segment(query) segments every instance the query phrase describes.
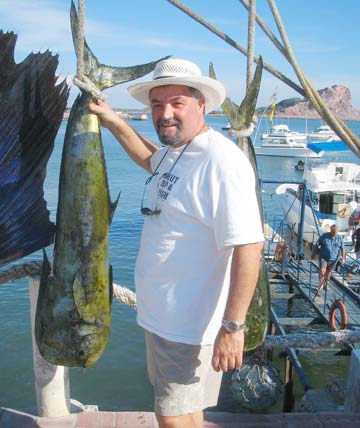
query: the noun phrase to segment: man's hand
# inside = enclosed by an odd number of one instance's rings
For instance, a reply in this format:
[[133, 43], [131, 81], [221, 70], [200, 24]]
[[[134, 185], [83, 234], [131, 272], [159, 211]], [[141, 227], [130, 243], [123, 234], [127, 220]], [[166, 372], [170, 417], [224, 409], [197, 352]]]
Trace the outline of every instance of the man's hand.
[[88, 106], [89, 111], [92, 113], [97, 114], [101, 123], [101, 125], [107, 128], [111, 129], [113, 125], [122, 120], [112, 108], [106, 102], [99, 100], [95, 103], [96, 102], [90, 102]]
[[238, 369], [242, 366], [244, 345], [244, 330], [232, 333], [227, 332], [222, 326], [218, 334], [214, 344], [214, 348], [212, 360], [212, 366], [215, 371], [220, 371], [226, 372], [233, 369]]

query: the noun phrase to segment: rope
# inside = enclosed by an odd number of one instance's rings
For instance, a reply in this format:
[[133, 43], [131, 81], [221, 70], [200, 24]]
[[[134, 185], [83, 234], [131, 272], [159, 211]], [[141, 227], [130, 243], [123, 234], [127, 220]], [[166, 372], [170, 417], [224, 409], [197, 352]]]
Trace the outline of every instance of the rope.
[[134, 309], [136, 309], [136, 294], [127, 288], [116, 284], [113, 284], [113, 297], [118, 301], [129, 306]]
[[[332, 332], [327, 332], [315, 334], [307, 333], [303, 333], [289, 334], [285, 336], [275, 335], [268, 335], [265, 340], [263, 345], [264, 349], [274, 349], [278, 348], [282, 349], [286, 348], [307, 349], [318, 349], [322, 347], [332, 347], [338, 344], [345, 346], [360, 342], [360, 329], [356, 330], [340, 330]], [[42, 262], [36, 260], [20, 265], [14, 266], [7, 270], [0, 272], [0, 284], [28, 276], [40, 276], [41, 270]], [[114, 299], [136, 310], [136, 294], [131, 290], [123, 286], [113, 283], [113, 295]]]
[[73, 78], [73, 83], [83, 91], [90, 93], [94, 99], [104, 101], [106, 100], [106, 97], [95, 85], [87, 76], [83, 75], [80, 79], [78, 75]]
[[236, 130], [232, 129], [231, 128], [229, 132], [231, 136], [239, 138], [249, 137], [253, 132], [255, 127], [255, 123], [253, 122], [251, 122], [249, 127], [245, 129], [241, 130]]
[[75, 49], [77, 58], [77, 75], [73, 79], [73, 83], [83, 91], [91, 94], [94, 99], [99, 100], [106, 101], [106, 96], [102, 94], [100, 90], [96, 86], [84, 73], [85, 68], [84, 59], [84, 54], [85, 50], [84, 47], [85, 43], [84, 38], [84, 28], [85, 6], [85, 0], [78, 0], [78, 28], [75, 45]]
[[[23, 278], [29, 276], [41, 276], [42, 262], [38, 260], [34, 260], [20, 265], [14, 266], [6, 270], [0, 272], [0, 284], [6, 283]], [[136, 294], [128, 288], [113, 283], [113, 297], [118, 301], [129, 306], [134, 309], [136, 309]]]
[[84, 26], [85, 4], [85, 0], [78, 0], [78, 28], [76, 42], [77, 67], [77, 76], [81, 79], [84, 74]]
[[347, 345], [360, 342], [360, 330], [338, 330], [338, 331], [313, 334], [307, 333], [289, 334], [285, 336], [274, 336], [276, 335], [267, 336], [264, 342], [264, 348], [269, 349], [292, 347], [298, 349], [318, 349], [321, 347], [330, 347], [336, 344]]

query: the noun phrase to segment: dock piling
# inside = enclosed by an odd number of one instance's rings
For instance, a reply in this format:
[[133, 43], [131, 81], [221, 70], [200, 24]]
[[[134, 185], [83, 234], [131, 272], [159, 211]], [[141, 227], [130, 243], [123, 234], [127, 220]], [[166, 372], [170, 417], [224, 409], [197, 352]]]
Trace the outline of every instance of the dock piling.
[[360, 412], [360, 350], [358, 349], [352, 351], [347, 385], [345, 394], [344, 407], [345, 412]]
[[37, 300], [39, 289], [39, 277], [29, 277], [28, 280], [29, 285], [30, 303], [31, 326], [33, 357], [35, 392], [36, 396], [38, 416], [52, 418], [68, 416], [70, 412], [70, 390], [69, 373], [67, 367], [53, 365], [44, 360], [40, 354], [35, 337], [35, 320]]

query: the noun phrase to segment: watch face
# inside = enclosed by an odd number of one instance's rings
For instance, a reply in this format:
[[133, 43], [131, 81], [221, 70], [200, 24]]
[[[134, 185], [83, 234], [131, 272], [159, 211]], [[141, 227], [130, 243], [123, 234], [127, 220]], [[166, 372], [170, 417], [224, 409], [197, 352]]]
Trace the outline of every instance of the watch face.
[[229, 323], [228, 321], [228, 326], [229, 330], [234, 331], [236, 331], [238, 327], [236, 323], [234, 321], [230, 321]]
[[233, 320], [223, 320], [222, 323], [223, 327], [229, 332], [236, 332], [245, 328], [245, 323], [243, 324]]

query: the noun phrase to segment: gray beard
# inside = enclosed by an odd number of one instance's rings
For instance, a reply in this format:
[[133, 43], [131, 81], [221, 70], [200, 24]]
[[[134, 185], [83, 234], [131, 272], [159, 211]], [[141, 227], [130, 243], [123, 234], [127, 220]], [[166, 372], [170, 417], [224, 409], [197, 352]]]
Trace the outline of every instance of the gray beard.
[[[159, 119], [157, 123], [157, 128], [156, 128], [159, 140], [165, 145], [170, 146], [175, 146], [179, 144], [182, 140], [183, 138], [183, 133], [182, 131], [180, 122], [175, 119], [163, 120]], [[173, 125], [174, 123], [177, 127], [177, 131], [175, 135], [171, 137], [166, 131], [161, 134], [160, 133], [160, 126], [163, 125]]]
[[171, 146], [175, 146], [179, 144], [182, 140], [183, 139], [183, 135], [182, 130], [179, 129], [175, 136], [171, 136], [167, 135], [167, 132], [164, 133], [160, 135], [158, 134], [159, 139], [164, 145]]

